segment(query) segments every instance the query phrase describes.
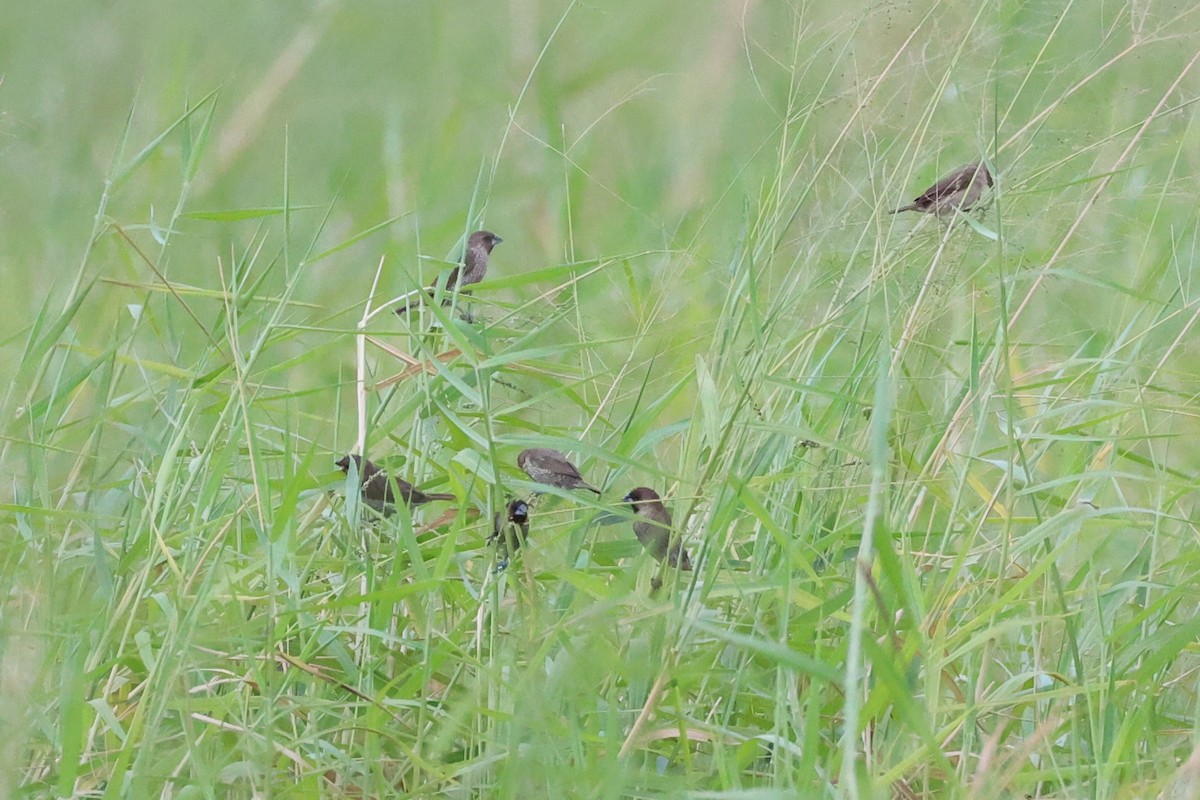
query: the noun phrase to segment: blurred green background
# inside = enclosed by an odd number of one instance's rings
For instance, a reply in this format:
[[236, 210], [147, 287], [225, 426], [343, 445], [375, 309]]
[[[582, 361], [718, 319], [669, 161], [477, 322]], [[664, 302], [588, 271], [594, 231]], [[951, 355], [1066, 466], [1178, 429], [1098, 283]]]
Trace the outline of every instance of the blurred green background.
[[[728, 262], [750, 202], [780, 176], [814, 198], [790, 231], [794, 237], [868, 218], [880, 192], [912, 193], [913, 180], [879, 183], [913, 161], [926, 180], [938, 163], [974, 157], [990, 145], [994, 34], [980, 37], [987, 56], [955, 61], [954, 98], [938, 106], [935, 133], [920, 132], [924, 152], [878, 152], [908, 138], [939, 94], [938, 64], [910, 54], [876, 87], [872, 82], [925, 13], [904, 7], [847, 20], [842, 9], [802, 8], [773, 3], [476, 3], [368, 3], [246, 8], [239, 4], [108, 4], [93, 7], [13, 6], [4, 27], [3, 152], [9, 177], [3, 186], [6, 270], [21, 301], [32, 303], [75, 278], [110, 165], [130, 159], [191, 104], [218, 91], [211, 141], [183, 205], [186, 212], [282, 206], [286, 174], [288, 197], [297, 207], [290, 241], [307, 245], [328, 208], [321, 244], [331, 246], [392, 216], [407, 215], [387, 231], [311, 271], [297, 298], [335, 308], [357, 300], [383, 252], [392, 271], [412, 268], [418, 230], [425, 252], [445, 256], [466, 227], [478, 181], [477, 215], [508, 239], [501, 268], [510, 273], [576, 260], [663, 248], [686, 249], [702, 262], [686, 272], [697, 291], [682, 307], [724, 288], [706, 264]], [[106, 215], [128, 229], [167, 222], [180, 194], [181, 136], [171, 136], [113, 194]], [[258, 225], [222, 226], [185, 219], [168, 270], [175, 279], [214, 288], [217, 259], [245, 246]], [[779, 144], [806, 108], [817, 103], [842, 120], [869, 92], [871, 103], [850, 130], [809, 124], [785, 159]], [[108, 252], [85, 270], [89, 276], [144, 279], [145, 272]], [[964, 9], [943, 8], [936, 28], [976, 24]], [[632, 301], [605, 293], [603, 282], [594, 293], [617, 314]], [[817, 168], [832, 155], [847, 169], [839, 174]], [[278, 226], [268, 230], [268, 251], [284, 246]], [[638, 272], [666, 270], [661, 263], [642, 265]]]
[[[0, 274], [9, 312], [0, 317], [0, 521], [6, 582], [0, 715], [24, 723], [2, 752], [6, 782], [33, 796], [166, 792], [178, 783], [246, 790], [341, 797], [404, 791], [489, 796], [610, 796], [691, 788], [827, 796], [873, 791], [912, 785], [916, 796], [1136, 796], [1167, 784], [1195, 738], [1196, 422], [1197, 78], [1198, 11], [1188, 3], [815, 3], [767, 1], [503, 2], [7, 4], [0, 29]], [[389, 312], [371, 322], [372, 336], [425, 359], [458, 347], [469, 355], [445, 371], [372, 395], [371, 453], [403, 454], [405, 476], [464, 495], [463, 513], [430, 539], [404, 521], [375, 541], [341, 517], [329, 458], [354, 446], [354, 329], [383, 258], [376, 304], [433, 279], [477, 226], [504, 237], [475, 301], [484, 323], [411, 337]], [[640, 482], [662, 488], [701, 563], [690, 594], [652, 599], [621, 570], [638, 552], [626, 528], [589, 529], [584, 508], [550, 500], [527, 586], [500, 591], [479, 542], [514, 479], [519, 437], [555, 437], [615, 499]], [[951, 168], [982, 156], [999, 177], [991, 208], [972, 225], [890, 214]], [[644, 703], [658, 703], [652, 734], [617, 756]], [[372, 347], [371, 374], [384, 379], [402, 366]], [[286, 673], [279, 652], [325, 670]], [[226, 673], [241, 682], [224, 694], [207, 683]], [[869, 585], [853, 554], [877, 566]]]

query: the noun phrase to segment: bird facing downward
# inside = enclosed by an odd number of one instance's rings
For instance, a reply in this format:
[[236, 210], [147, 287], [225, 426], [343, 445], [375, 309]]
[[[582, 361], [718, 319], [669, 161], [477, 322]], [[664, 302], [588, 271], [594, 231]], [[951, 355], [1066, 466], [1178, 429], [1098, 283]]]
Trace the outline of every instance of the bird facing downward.
[[493, 532], [488, 541], [496, 540], [498, 569], [502, 569], [508, 565], [508, 558], [525, 544], [529, 531], [529, 509], [526, 501], [519, 499], [511, 499], [507, 505], [506, 511], [495, 513]]
[[413, 506], [439, 500], [451, 501], [456, 499], [453, 494], [422, 492], [403, 479], [388, 476], [386, 472], [373, 463], [356, 454], [344, 456], [335, 464], [344, 473], [348, 473], [351, 460], [357, 465], [362, 485], [361, 494], [364, 504], [385, 516], [391, 515], [395, 511], [397, 492], [402, 502], [408, 505]]
[[943, 216], [958, 211], [968, 211], [977, 204], [985, 189], [993, 185], [993, 179], [985, 164], [981, 160], [961, 167], [948, 174], [930, 187], [910, 204], [897, 209], [892, 214], [911, 210]]
[[584, 481], [578, 469], [560, 452], [547, 448], [529, 448], [520, 453], [517, 460], [519, 467], [535, 482], [566, 489], [585, 489], [600, 495], [601, 491]]
[[[455, 290], [482, 281], [487, 272], [489, 257], [495, 245], [503, 241], [498, 235], [486, 230], [473, 232], [469, 237], [462, 265], [452, 269], [446, 281], [445, 292], [449, 294]], [[396, 309], [396, 313], [402, 315], [421, 303], [419, 296]], [[436, 280], [425, 292], [432, 299], [437, 284]], [[448, 299], [443, 301], [443, 305], [449, 303]]]
[[632, 490], [624, 497], [624, 501], [630, 503], [637, 518], [632, 525], [635, 535], [647, 551], [660, 562], [666, 559], [671, 567], [690, 571], [692, 567], [688, 554], [678, 539], [672, 540], [673, 533], [671, 516], [662, 503], [659, 495], [652, 488], [640, 487]]

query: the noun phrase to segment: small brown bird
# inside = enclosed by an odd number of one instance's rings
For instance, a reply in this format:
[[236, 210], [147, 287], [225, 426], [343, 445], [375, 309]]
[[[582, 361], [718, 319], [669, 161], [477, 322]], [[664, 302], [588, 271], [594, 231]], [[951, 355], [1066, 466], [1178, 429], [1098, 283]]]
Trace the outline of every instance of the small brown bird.
[[560, 452], [547, 448], [529, 448], [520, 453], [517, 460], [518, 466], [535, 482], [566, 489], [586, 489], [600, 495], [600, 491], [586, 482], [576, 467]]
[[385, 516], [390, 516], [395, 510], [397, 494], [406, 505], [413, 506], [439, 500], [450, 501], [457, 499], [453, 494], [422, 492], [403, 479], [389, 476], [383, 469], [358, 455], [352, 454], [337, 460], [336, 465], [344, 473], [348, 473], [351, 460], [357, 465], [362, 485], [361, 495], [364, 503], [369, 507]]
[[[482, 281], [487, 271], [489, 256], [495, 245], [503, 241], [498, 235], [486, 230], [479, 230], [469, 236], [463, 263], [460, 267], [456, 267], [450, 272], [445, 285], [445, 291], [448, 295], [455, 290]], [[396, 309], [396, 313], [402, 315], [421, 303], [422, 298], [418, 297]], [[427, 290], [428, 297], [433, 298], [437, 284], [436, 280]], [[448, 298], [442, 302], [444, 306], [449, 302]]]
[[966, 212], [976, 205], [986, 188], [993, 186], [993, 179], [985, 164], [980, 160], [959, 168], [945, 176], [919, 196], [910, 204], [892, 211], [893, 214], [911, 210], [943, 216], [957, 210]]
[[497, 553], [497, 571], [507, 567], [510, 554], [514, 553], [524, 545], [529, 533], [529, 509], [526, 501], [519, 499], [511, 499], [507, 505], [506, 512], [499, 512], [495, 515], [493, 532], [487, 542], [496, 541]]
[[690, 571], [692, 567], [688, 554], [678, 539], [672, 541], [673, 530], [671, 516], [662, 503], [659, 495], [652, 489], [644, 487], [632, 489], [624, 498], [624, 502], [629, 502], [638, 518], [632, 525], [635, 535], [649, 553], [660, 562], [666, 559], [671, 567]]

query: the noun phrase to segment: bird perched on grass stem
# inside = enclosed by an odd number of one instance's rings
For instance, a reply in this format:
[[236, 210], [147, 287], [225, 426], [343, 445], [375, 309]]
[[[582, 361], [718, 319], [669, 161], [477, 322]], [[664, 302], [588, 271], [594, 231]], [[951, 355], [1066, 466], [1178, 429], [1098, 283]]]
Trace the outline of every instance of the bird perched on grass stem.
[[533, 481], [563, 489], [585, 489], [600, 495], [601, 491], [584, 481], [578, 469], [560, 452], [547, 448], [530, 448], [521, 452], [518, 457], [518, 465]]
[[993, 179], [985, 164], [980, 160], [956, 169], [935, 183], [911, 203], [895, 210], [893, 214], [911, 210], [943, 216], [958, 211], [968, 211], [977, 204], [985, 188], [993, 187]]
[[493, 532], [488, 541], [496, 540], [497, 554], [497, 570], [501, 570], [508, 566], [509, 556], [522, 547], [529, 533], [529, 509], [526, 501], [519, 499], [510, 499], [504, 512], [495, 513]]
[[[495, 246], [503, 241], [498, 235], [486, 230], [473, 232], [469, 237], [462, 265], [452, 269], [446, 280], [444, 292], [449, 295], [457, 288], [461, 291], [465, 287], [482, 281], [487, 271], [490, 254]], [[396, 309], [396, 314], [403, 315], [421, 303], [423, 299], [419, 296]], [[434, 297], [437, 281], [425, 291], [430, 298]], [[448, 304], [449, 298], [443, 301], [443, 305]]]
[[356, 454], [344, 456], [335, 465], [347, 474], [352, 460], [356, 464], [361, 481], [361, 494], [363, 502], [369, 507], [385, 516], [389, 516], [395, 511], [397, 495], [405, 505], [414, 506], [434, 501], [451, 501], [456, 499], [453, 494], [441, 493], [425, 493], [417, 489], [405, 480], [390, 476], [378, 466]]
[[630, 503], [637, 518], [632, 525], [635, 535], [647, 551], [658, 561], [666, 560], [670, 567], [690, 571], [692, 567], [688, 554], [679, 539], [674, 537], [671, 517], [663, 504], [659, 495], [652, 488], [640, 487], [632, 490], [624, 497], [624, 501]]

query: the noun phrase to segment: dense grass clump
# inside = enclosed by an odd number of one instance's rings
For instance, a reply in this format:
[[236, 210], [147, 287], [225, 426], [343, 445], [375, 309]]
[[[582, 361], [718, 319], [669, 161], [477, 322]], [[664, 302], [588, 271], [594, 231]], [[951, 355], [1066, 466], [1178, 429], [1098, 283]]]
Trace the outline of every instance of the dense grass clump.
[[[794, 4], [745, 2], [609, 4], [511, 2], [499, 4], [225, 4], [11, 8], [0, 31], [1, 258], [9, 311], [0, 322], [0, 566], [0, 718], [7, 721], [0, 795], [137, 797], [797, 797], [1062, 798], [1193, 797], [1200, 789], [1197, 713], [1197, 346], [1197, 15], [1187, 4]], [[984, 207], [967, 216], [889, 215], [944, 173], [981, 157], [997, 179]], [[457, 497], [379, 518], [333, 461], [357, 449], [423, 490]], [[396, 299], [450, 269], [472, 229], [501, 234], [486, 281], [399, 319]], [[695, 569], [674, 571], [652, 560], [633, 536], [625, 493], [642, 485], [662, 493]], [[564, 450], [601, 494], [536, 486], [515, 465], [525, 447]], [[535, 493], [528, 540], [501, 570], [489, 535], [508, 500]]]

